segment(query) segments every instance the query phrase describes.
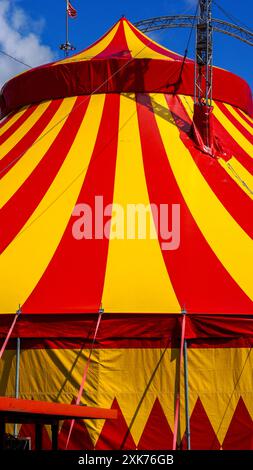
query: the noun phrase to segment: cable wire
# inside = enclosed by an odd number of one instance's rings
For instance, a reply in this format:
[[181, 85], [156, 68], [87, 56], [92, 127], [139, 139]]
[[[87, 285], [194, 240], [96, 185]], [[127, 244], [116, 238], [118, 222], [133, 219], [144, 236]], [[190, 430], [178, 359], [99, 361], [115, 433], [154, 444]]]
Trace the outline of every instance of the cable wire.
[[216, 6], [226, 17], [234, 22], [239, 27], [244, 27], [250, 31], [251, 31], [252, 28], [249, 27], [244, 23], [233, 15], [227, 11], [220, 5], [214, 0], [213, 1], [213, 2]]
[[0, 49], [0, 53], [7, 57], [12, 59], [13, 60], [21, 64], [30, 69], [34, 68], [30, 65], [17, 58], [6, 52]]

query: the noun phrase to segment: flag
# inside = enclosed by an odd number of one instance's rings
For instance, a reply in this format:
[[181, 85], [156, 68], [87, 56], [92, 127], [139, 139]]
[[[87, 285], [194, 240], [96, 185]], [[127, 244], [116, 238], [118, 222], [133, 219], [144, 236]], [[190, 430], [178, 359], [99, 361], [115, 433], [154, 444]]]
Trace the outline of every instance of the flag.
[[74, 18], [78, 17], [77, 16], [77, 10], [72, 6], [70, 2], [68, 2], [67, 11], [67, 12], [69, 16], [69, 17]]

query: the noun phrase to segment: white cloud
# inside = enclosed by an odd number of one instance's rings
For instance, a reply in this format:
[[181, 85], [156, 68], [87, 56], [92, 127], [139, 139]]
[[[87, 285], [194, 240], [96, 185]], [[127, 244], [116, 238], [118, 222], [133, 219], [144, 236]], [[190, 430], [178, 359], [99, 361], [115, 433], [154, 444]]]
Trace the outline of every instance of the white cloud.
[[[22, 8], [18, 7], [15, 0], [0, 0], [0, 49], [6, 53], [13, 56], [18, 59], [31, 66], [35, 66], [54, 60], [54, 54], [50, 47], [43, 44], [40, 37], [44, 24], [44, 20], [40, 19], [35, 21], [30, 18]], [[0, 53], [0, 87], [9, 79], [13, 76], [27, 69], [27, 67], [16, 62]]]

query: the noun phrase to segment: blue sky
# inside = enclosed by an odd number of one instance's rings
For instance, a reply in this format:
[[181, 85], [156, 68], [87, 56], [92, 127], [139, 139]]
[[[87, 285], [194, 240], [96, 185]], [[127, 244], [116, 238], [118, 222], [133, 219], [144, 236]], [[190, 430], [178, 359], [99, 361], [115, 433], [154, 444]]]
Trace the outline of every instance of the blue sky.
[[[130, 0], [126, 1], [116, 0], [97, 0], [93, 2], [85, 0], [72, 0], [72, 4], [78, 11], [78, 19], [70, 21], [70, 38], [79, 51], [93, 42], [124, 14], [127, 18], [133, 22], [154, 16], [180, 14], [184, 13], [193, 14], [195, 9], [196, 0]], [[65, 33], [65, 0], [0, 0], [0, 4], [8, 5], [10, 11], [14, 9], [19, 10], [19, 17], [23, 16], [23, 20], [10, 21], [18, 31], [21, 41], [14, 41], [16, 54], [33, 65], [44, 60], [61, 57], [61, 53], [57, 48], [60, 43], [64, 41]], [[228, 36], [214, 33], [214, 63], [219, 66], [230, 70], [246, 79], [253, 86], [252, 67], [252, 48], [245, 44]], [[253, 30], [253, 0], [242, 0], [238, 2], [234, 0], [217, 0], [218, 4]], [[157, 41], [179, 53], [183, 53], [189, 33], [189, 29], [171, 29], [154, 33]], [[10, 46], [6, 45], [6, 40], [0, 35], [0, 48], [10, 53], [10, 48], [13, 52], [14, 45]], [[227, 19], [217, 6], [213, 4], [213, 17]], [[28, 37], [37, 43], [28, 52], [29, 42], [21, 42]], [[2, 59], [0, 66], [10, 67], [9, 59]], [[194, 56], [193, 39], [189, 55]], [[21, 53], [20, 48], [24, 49], [27, 43], [27, 53]]]

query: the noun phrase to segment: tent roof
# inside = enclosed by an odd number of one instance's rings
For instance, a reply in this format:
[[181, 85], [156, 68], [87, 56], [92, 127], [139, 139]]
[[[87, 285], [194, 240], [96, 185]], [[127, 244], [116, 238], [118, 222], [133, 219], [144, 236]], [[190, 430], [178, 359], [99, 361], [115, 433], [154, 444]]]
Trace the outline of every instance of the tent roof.
[[[195, 145], [190, 137], [193, 103], [192, 96], [185, 94], [174, 94], [160, 90], [142, 91], [131, 92], [112, 91], [76, 96], [65, 96], [29, 104], [11, 114], [0, 125], [0, 249], [2, 253], [0, 261], [0, 313], [14, 313], [20, 305], [24, 313], [97, 313], [101, 306], [110, 313], [179, 313], [184, 308], [190, 313], [253, 313], [253, 294], [251, 270], [253, 259], [252, 237], [253, 233], [252, 213], [253, 175], [252, 153], [253, 143], [252, 119], [240, 109], [226, 102], [214, 100], [214, 132], [221, 152], [216, 159], [204, 154]], [[181, 239], [177, 249], [169, 251], [163, 249], [164, 236], [134, 239], [126, 238], [126, 225], [123, 233], [115, 233], [115, 223], [110, 224], [112, 205], [126, 210], [129, 204], [156, 204], [180, 205]], [[96, 222], [96, 238], [94, 220], [92, 234], [85, 240], [76, 240], [73, 235], [73, 224], [79, 217], [71, 215], [75, 206], [82, 203], [89, 204], [93, 214], [99, 212], [102, 202], [106, 212], [103, 219]], [[119, 35], [119, 29], [132, 28], [125, 19], [113, 28]], [[111, 239], [100, 235], [104, 221]], [[148, 207], [153, 229], [156, 217]], [[157, 59], [158, 63], [178, 62], [173, 60], [161, 61]], [[46, 69], [56, 69], [59, 65], [49, 65]], [[98, 60], [107, 67], [108, 60]]]
[[[147, 92], [162, 92], [194, 96], [194, 62], [161, 46], [138, 30], [125, 18], [121, 18], [102, 38], [86, 49], [68, 58], [29, 70], [15, 77], [4, 85], [0, 98], [0, 111], [2, 117], [24, 105], [36, 103], [46, 100], [96, 93]], [[252, 115], [252, 100], [251, 91], [247, 83], [239, 77], [222, 69], [214, 67], [213, 72], [213, 98], [234, 105]], [[240, 89], [240, 94], [234, 91]]]
[[169, 60], [182, 60], [182, 56], [162, 46], [138, 30], [130, 21], [123, 17], [118, 21], [99, 39], [93, 44], [82, 51], [66, 59], [54, 63], [54, 65], [59, 63], [69, 63], [79, 61], [97, 59], [105, 59], [118, 57], [118, 58], [122, 57], [130, 59], [133, 58], [143, 58]]

